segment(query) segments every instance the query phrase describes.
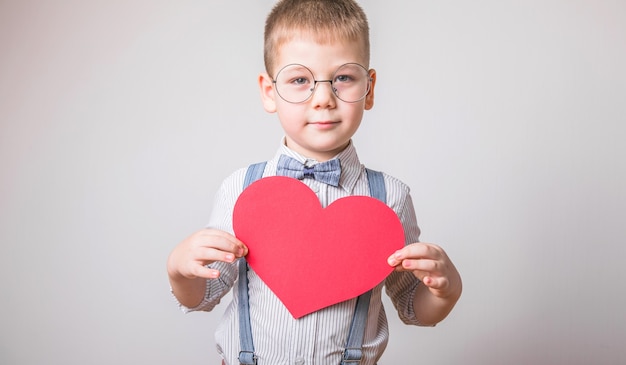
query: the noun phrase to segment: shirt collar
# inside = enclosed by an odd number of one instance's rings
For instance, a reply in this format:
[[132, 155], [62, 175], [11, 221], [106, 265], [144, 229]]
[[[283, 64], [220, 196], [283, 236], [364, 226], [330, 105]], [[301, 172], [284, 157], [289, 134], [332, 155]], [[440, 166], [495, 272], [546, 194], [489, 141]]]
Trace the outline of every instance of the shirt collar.
[[[347, 192], [351, 194], [358, 180], [362, 173], [364, 168], [361, 164], [352, 140], [349, 145], [342, 151], [333, 158], [340, 159], [341, 169], [341, 175], [339, 183], [339, 186]], [[308, 158], [293, 150], [286, 146], [284, 138], [274, 158], [276, 162], [281, 155], [286, 155], [299, 161], [308, 167], [313, 166], [319, 162], [314, 159]]]

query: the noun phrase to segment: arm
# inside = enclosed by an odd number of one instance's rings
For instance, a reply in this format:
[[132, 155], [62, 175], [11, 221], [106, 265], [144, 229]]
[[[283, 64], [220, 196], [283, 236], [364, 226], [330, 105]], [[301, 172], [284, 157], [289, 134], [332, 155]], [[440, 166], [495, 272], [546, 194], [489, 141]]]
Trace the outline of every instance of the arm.
[[181, 305], [191, 308], [197, 306], [203, 301], [206, 291], [207, 279], [218, 279], [220, 271], [216, 268], [206, 266], [218, 261], [232, 263], [238, 258], [247, 255], [247, 249], [245, 245], [231, 234], [217, 229], [203, 229], [191, 235], [174, 248], [167, 260], [167, 270], [172, 291]]
[[193, 234], [177, 245], [168, 257], [167, 270], [172, 292], [181, 305], [188, 310], [211, 310], [230, 289], [237, 277], [237, 268], [236, 259], [247, 255], [247, 247], [232, 234], [232, 209], [241, 190], [246, 169], [240, 169], [225, 180], [217, 191], [207, 229], [203, 229]]
[[417, 224], [414, 208], [411, 197], [406, 186], [404, 193], [396, 195], [398, 199], [392, 201], [392, 207], [396, 212], [402, 223], [405, 232], [406, 246], [388, 257], [388, 263], [397, 269], [387, 279], [385, 283], [387, 292], [394, 304], [402, 321], [407, 324], [427, 326], [432, 326], [444, 319], [452, 309], [461, 295], [462, 285], [460, 275], [443, 249], [433, 244], [419, 243], [420, 230]]
[[389, 265], [396, 267], [396, 271], [409, 271], [422, 283], [415, 289], [413, 300], [413, 308], [416, 319], [421, 325], [434, 325], [444, 319], [451, 311], [460, 297], [462, 290], [462, 280], [457, 270], [443, 249], [437, 245], [425, 243], [413, 243], [396, 252], [388, 258]]

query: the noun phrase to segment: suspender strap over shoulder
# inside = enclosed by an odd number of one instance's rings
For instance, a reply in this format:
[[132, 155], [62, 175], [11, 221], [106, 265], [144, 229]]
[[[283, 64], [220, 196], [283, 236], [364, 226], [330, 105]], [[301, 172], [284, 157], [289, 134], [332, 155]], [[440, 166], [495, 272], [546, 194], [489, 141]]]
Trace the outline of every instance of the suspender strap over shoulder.
[[[240, 345], [239, 362], [243, 365], [257, 365], [257, 358], [255, 354], [251, 328], [248, 288], [248, 265], [245, 258], [240, 258], [239, 263], [238, 296], [239, 331], [240, 335]], [[358, 364], [362, 358], [362, 347], [372, 289], [358, 297], [345, 348], [340, 365]], [[386, 203], [386, 191], [383, 174], [377, 171], [366, 169], [369, 187], [370, 195]], [[243, 188], [247, 187], [253, 182], [262, 177], [267, 162], [261, 162], [249, 166], [245, 176]]]
[[383, 175], [381, 172], [369, 169], [366, 168], [366, 173], [368, 178], [368, 182], [371, 196], [381, 201], [386, 204], [386, 189]]
[[[250, 319], [248, 284], [248, 265], [244, 257], [239, 260], [238, 299], [239, 328], [240, 338], [240, 345], [239, 362], [243, 365], [257, 365], [257, 358], [254, 351], [254, 345], [252, 335]], [[247, 188], [252, 182], [262, 178], [266, 163], [266, 161], [249, 166], [244, 179], [243, 189]]]
[[[342, 359], [341, 365], [346, 365], [358, 363], [362, 360], [362, 347], [367, 320], [367, 315], [369, 307], [372, 291], [371, 289], [357, 298], [357, 302], [348, 337]], [[366, 168], [366, 172], [371, 196], [385, 203], [386, 203], [386, 189], [383, 175], [380, 171], [371, 170]]]

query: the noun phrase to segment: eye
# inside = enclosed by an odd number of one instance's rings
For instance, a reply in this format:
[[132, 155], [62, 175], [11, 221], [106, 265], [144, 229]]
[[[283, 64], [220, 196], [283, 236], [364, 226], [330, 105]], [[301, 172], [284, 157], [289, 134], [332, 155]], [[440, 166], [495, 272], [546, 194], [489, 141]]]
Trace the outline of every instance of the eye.
[[353, 81], [353, 77], [349, 75], [337, 75], [335, 79], [335, 82], [342, 83], [346, 83], [352, 81]]
[[298, 77], [291, 80], [290, 83], [296, 85], [305, 85], [309, 83], [309, 80], [305, 77]]

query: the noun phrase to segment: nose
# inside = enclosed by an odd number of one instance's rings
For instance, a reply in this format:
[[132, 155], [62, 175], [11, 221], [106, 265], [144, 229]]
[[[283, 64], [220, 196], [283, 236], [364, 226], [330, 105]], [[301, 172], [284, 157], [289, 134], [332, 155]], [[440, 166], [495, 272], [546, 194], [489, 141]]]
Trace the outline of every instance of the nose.
[[[330, 107], [335, 105], [336, 101], [332, 83], [332, 80], [316, 80], [315, 83], [312, 98], [312, 102], [314, 107]], [[329, 86], [325, 87], [321, 86], [320, 84], [326, 84]]]

